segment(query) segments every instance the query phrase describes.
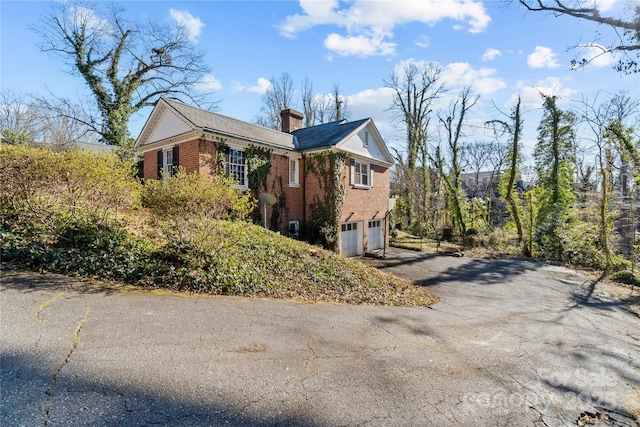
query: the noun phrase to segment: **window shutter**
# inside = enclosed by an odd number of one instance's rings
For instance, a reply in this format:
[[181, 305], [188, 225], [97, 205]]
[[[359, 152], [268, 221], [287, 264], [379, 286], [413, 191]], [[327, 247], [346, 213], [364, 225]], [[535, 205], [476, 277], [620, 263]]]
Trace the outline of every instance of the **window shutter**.
[[178, 172], [179, 164], [179, 148], [178, 146], [174, 146], [172, 150], [172, 166], [171, 164], [172, 170], [172, 175], [176, 174]]
[[374, 183], [374, 165], [372, 164], [370, 164], [370, 187], [373, 187]]
[[355, 159], [351, 159], [350, 162], [350, 183], [351, 185], [355, 185]]
[[164, 155], [162, 150], [157, 151], [157, 179], [161, 179], [162, 177], [163, 167], [163, 163]]

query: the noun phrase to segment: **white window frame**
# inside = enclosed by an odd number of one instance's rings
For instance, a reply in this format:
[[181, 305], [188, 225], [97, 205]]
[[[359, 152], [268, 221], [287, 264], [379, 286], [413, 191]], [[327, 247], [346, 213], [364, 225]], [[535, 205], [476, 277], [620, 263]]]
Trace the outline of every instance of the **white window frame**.
[[163, 150], [163, 177], [169, 177], [173, 175], [173, 147], [166, 149]]
[[[351, 173], [351, 183], [354, 187], [361, 188], [372, 188], [373, 186], [374, 165], [370, 163], [361, 162], [352, 158]], [[363, 183], [363, 177], [366, 177], [366, 183]], [[363, 168], [366, 168], [366, 172], [367, 173], [363, 172]]]
[[291, 158], [289, 158], [289, 186], [292, 187], [299, 187], [299, 159]]
[[[236, 147], [228, 146], [228, 155], [226, 161], [227, 171], [227, 175], [238, 183], [237, 186], [238, 189], [248, 189], [248, 171], [247, 160], [244, 153], [244, 150]], [[237, 153], [241, 153], [242, 157], [242, 162], [232, 162], [232, 160], [236, 160]], [[238, 179], [240, 177], [243, 179]]]

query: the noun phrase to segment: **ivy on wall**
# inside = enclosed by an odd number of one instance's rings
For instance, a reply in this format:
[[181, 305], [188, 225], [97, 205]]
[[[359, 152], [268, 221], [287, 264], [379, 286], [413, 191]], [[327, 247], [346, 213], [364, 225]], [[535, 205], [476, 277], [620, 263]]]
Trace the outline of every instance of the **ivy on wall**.
[[282, 214], [286, 211], [286, 195], [283, 189], [283, 183], [282, 176], [277, 176], [272, 185], [271, 194], [277, 195], [277, 202], [273, 205], [272, 210], [272, 214], [270, 220], [270, 229], [275, 230], [280, 230], [280, 218]]
[[[271, 166], [271, 149], [254, 146], [250, 146], [244, 150], [244, 155], [246, 160], [248, 180], [248, 187], [257, 198], [261, 190], [267, 191], [267, 179]], [[252, 219], [255, 224], [264, 224], [262, 201], [256, 207], [252, 213]]]
[[[339, 221], [343, 206], [346, 188], [344, 183], [345, 179], [345, 165], [346, 153], [326, 151], [305, 157], [304, 174], [312, 174], [318, 181], [321, 195], [315, 195], [311, 202], [309, 220], [304, 229], [306, 240], [334, 251], [338, 250]], [[267, 185], [267, 180], [271, 167], [271, 149], [254, 146], [250, 146], [244, 150], [247, 167], [248, 181], [248, 188], [257, 196], [262, 191], [269, 191], [277, 197], [277, 202], [272, 207], [272, 212], [269, 222], [270, 229], [276, 230], [280, 229], [282, 216], [287, 210], [286, 197], [283, 187], [282, 177], [277, 177], [268, 190]], [[226, 140], [214, 143], [216, 154], [211, 157], [212, 169], [224, 175], [226, 169], [226, 152], [224, 148]], [[252, 214], [252, 220], [257, 224], [264, 224], [263, 206], [259, 203]]]
[[346, 189], [344, 183], [345, 176], [344, 169], [346, 153], [338, 152], [323, 152], [306, 157], [305, 173], [313, 174], [318, 180], [322, 197], [316, 195], [310, 206], [311, 208], [310, 220], [307, 226], [307, 239], [314, 243], [320, 244], [328, 249], [338, 251], [338, 244], [339, 221]]
[[267, 185], [267, 177], [271, 168], [271, 149], [254, 146], [251, 146], [245, 149], [244, 153], [248, 170], [248, 186], [257, 195], [262, 188], [266, 191]]

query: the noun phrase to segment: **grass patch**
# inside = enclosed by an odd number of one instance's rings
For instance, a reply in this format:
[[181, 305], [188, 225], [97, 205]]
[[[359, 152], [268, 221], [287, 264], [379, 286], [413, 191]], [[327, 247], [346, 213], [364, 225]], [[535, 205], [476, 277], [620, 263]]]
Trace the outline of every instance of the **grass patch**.
[[421, 238], [405, 232], [398, 230], [395, 237], [390, 238], [389, 244], [394, 247], [411, 250], [419, 251], [432, 254], [447, 252], [458, 251], [462, 250], [462, 245], [455, 242], [449, 242], [445, 241], [437, 242], [436, 240], [425, 238]]

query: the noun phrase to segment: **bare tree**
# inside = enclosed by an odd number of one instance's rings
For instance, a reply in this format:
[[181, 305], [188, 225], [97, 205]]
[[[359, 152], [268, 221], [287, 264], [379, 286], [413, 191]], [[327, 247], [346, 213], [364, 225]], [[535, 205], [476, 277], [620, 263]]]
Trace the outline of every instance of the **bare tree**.
[[392, 89], [393, 93], [392, 103], [389, 109], [393, 112], [395, 123], [406, 131], [407, 137], [408, 166], [410, 170], [415, 169], [418, 158], [419, 146], [426, 144], [429, 125], [433, 111], [432, 109], [434, 101], [440, 98], [445, 90], [445, 85], [441, 82], [442, 70], [439, 66], [431, 64], [425, 65], [418, 65], [413, 63], [404, 66], [400, 72], [393, 71], [388, 79], [384, 82], [386, 87]]
[[86, 125], [91, 119], [85, 115], [85, 111], [81, 106], [58, 100], [54, 100], [41, 98], [35, 98], [31, 105], [34, 111], [36, 118], [34, 125], [37, 129], [39, 137], [39, 141], [50, 145], [56, 150], [66, 150], [75, 146], [77, 142], [97, 143], [102, 140], [101, 136], [94, 131], [90, 126]]
[[481, 185], [480, 176], [483, 171], [493, 170], [493, 162], [495, 155], [493, 152], [496, 148], [498, 144], [492, 141], [476, 141], [462, 144], [460, 148], [461, 160], [461, 164], [464, 170], [470, 170], [473, 175], [473, 182], [466, 184], [468, 194], [473, 197], [481, 197], [487, 190], [486, 186], [487, 182]]
[[596, 169], [599, 180], [599, 191], [597, 220], [599, 236], [600, 250], [605, 254], [605, 264], [607, 268], [611, 267], [612, 257], [614, 249], [611, 242], [614, 234], [614, 193], [615, 171], [618, 171], [621, 201], [619, 217], [622, 240], [622, 250], [626, 255], [630, 255], [633, 242], [634, 232], [631, 219], [634, 214], [628, 203], [632, 197], [633, 185], [628, 175], [636, 176], [640, 170], [638, 163], [634, 169], [633, 153], [637, 151], [630, 139], [630, 123], [640, 109], [640, 100], [630, 98], [626, 93], [619, 93], [602, 102], [598, 101], [598, 94], [593, 100], [583, 99], [582, 106], [581, 118], [590, 131], [591, 149], [595, 149]]
[[[516, 226], [518, 241], [521, 244], [524, 238], [524, 230], [522, 222], [522, 208], [521, 210], [519, 196], [516, 187], [516, 182], [520, 177], [520, 165], [522, 161], [522, 146], [521, 139], [522, 135], [523, 123], [520, 110], [521, 106], [521, 100], [518, 96], [518, 101], [511, 114], [510, 121], [493, 120], [487, 123], [494, 126], [496, 133], [501, 131], [509, 136], [510, 144], [506, 156], [508, 163], [508, 168], [501, 178], [499, 191], [501, 196], [505, 201], [509, 208], [509, 213]], [[523, 252], [525, 256], [531, 256], [530, 245], [523, 245]]]
[[350, 111], [347, 98], [340, 92], [340, 87], [338, 83], [334, 83], [332, 90], [330, 94], [330, 110], [329, 121], [337, 121], [345, 119], [348, 119], [350, 115]]
[[10, 90], [2, 90], [0, 93], [0, 138], [3, 143], [18, 145], [34, 142], [36, 139], [37, 129], [33, 124], [36, 118], [35, 112], [27, 95]]
[[[640, 71], [638, 61], [632, 56], [635, 52], [635, 58], [640, 58], [640, 6], [631, 2], [627, 5], [629, 14], [625, 16], [608, 16], [598, 7], [596, 2], [583, 0], [519, 0], [519, 3], [530, 11], [538, 11], [549, 12], [557, 16], [564, 15], [597, 23], [609, 27], [614, 36], [614, 41], [610, 42], [605, 46], [593, 43], [587, 46], [591, 48], [598, 48], [601, 52], [598, 56], [608, 53], [622, 53], [625, 57], [619, 61], [615, 68], [620, 72], [627, 73], [634, 73]], [[594, 58], [585, 58], [573, 62], [573, 66], [583, 66]]]
[[462, 167], [461, 162], [461, 156], [463, 129], [469, 110], [475, 106], [480, 97], [474, 95], [471, 87], [464, 87], [458, 97], [450, 106], [448, 113], [438, 118], [445, 136], [444, 137], [449, 153], [449, 163], [445, 160], [439, 145], [436, 155], [435, 161], [438, 167], [439, 175], [446, 189], [453, 222], [460, 236], [466, 236], [467, 226], [465, 218], [464, 193], [461, 184]]
[[305, 127], [309, 127], [315, 125], [316, 115], [316, 98], [313, 93], [313, 84], [310, 79], [306, 76], [302, 83], [302, 97], [303, 111], [305, 123]]
[[[392, 104], [389, 108], [393, 114], [395, 125], [406, 132], [406, 146], [407, 154], [405, 178], [408, 190], [406, 194], [409, 216], [408, 221], [411, 226], [416, 222], [415, 211], [427, 212], [425, 204], [429, 202], [430, 181], [430, 172], [427, 164], [423, 161], [420, 177], [417, 176], [417, 168], [420, 157], [426, 159], [430, 157], [428, 146], [428, 130], [433, 111], [433, 103], [440, 98], [445, 90], [445, 86], [441, 81], [442, 69], [434, 64], [422, 65], [411, 63], [406, 65], [399, 71], [392, 72], [388, 79], [384, 81], [386, 87], [390, 88], [393, 92]], [[418, 218], [419, 226], [426, 218]], [[419, 194], [418, 185], [426, 194]], [[420, 202], [420, 206], [415, 205]]]
[[295, 94], [293, 79], [288, 73], [283, 72], [279, 77], [271, 77], [269, 89], [265, 92], [262, 98], [263, 102], [261, 113], [255, 120], [257, 124], [270, 128], [280, 130], [281, 128], [281, 119], [280, 115], [281, 111], [289, 108], [293, 108], [293, 102]]
[[[17, 93], [11, 90], [0, 91], [0, 129], [3, 142], [11, 144], [36, 144], [41, 143], [48, 144], [55, 149], [62, 150], [68, 148], [76, 142], [99, 142], [99, 136], [83, 123], [88, 118], [80, 116], [74, 106], [57, 103], [49, 99], [35, 98], [29, 95]], [[58, 111], [64, 111], [64, 114], [58, 114]]]
[[314, 113], [315, 118], [318, 123], [326, 123], [331, 121], [332, 114], [331, 113], [331, 101], [329, 96], [320, 94], [316, 94], [313, 99]]
[[60, 56], [65, 62], [71, 73], [81, 76], [90, 89], [97, 116], [85, 123], [102, 136], [107, 143], [126, 147], [132, 144], [127, 125], [129, 118], [143, 107], [151, 105], [161, 96], [185, 97], [197, 103], [207, 97], [203, 94], [194, 96], [193, 88], [209, 72], [201, 53], [193, 48], [187, 29], [180, 25], [170, 27], [151, 22], [145, 25], [127, 22], [124, 8], [112, 6], [100, 14], [97, 9], [72, 2], [58, 2], [35, 29], [41, 39], [40, 46], [41, 50]]

